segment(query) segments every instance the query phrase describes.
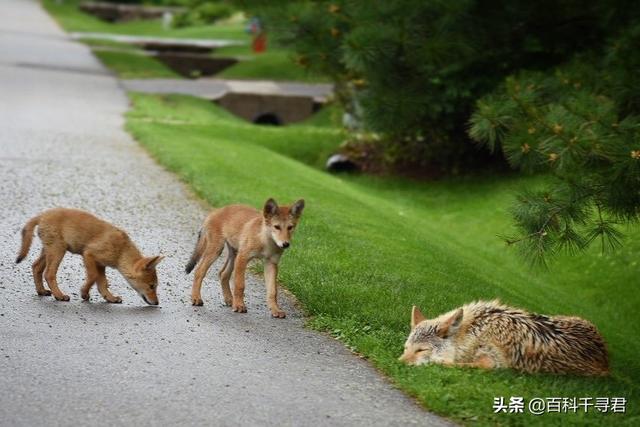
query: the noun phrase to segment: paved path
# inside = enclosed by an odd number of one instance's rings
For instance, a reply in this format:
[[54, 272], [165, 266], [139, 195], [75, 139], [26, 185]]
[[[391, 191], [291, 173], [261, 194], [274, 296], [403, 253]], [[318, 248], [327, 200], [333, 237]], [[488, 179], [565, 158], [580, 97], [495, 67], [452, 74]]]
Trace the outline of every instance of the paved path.
[[[0, 255], [0, 426], [110, 425], [400, 425], [443, 425], [442, 421], [419, 408], [413, 401], [394, 389], [367, 364], [350, 354], [339, 343], [302, 327], [303, 319], [287, 300], [283, 304], [291, 315], [285, 320], [270, 319], [264, 303], [264, 287], [253, 280], [248, 284], [248, 315], [237, 315], [220, 306], [219, 290], [211, 277], [205, 287], [206, 306], [197, 309], [189, 305], [190, 278], [182, 270], [194, 242], [195, 233], [206, 210], [174, 177], [155, 164], [122, 129], [127, 100], [115, 79], [109, 76], [84, 47], [67, 39], [33, 0], [1, 0], [0, 5]], [[112, 286], [126, 301], [121, 305], [108, 305], [94, 296], [91, 303], [80, 302], [78, 292], [84, 275], [80, 257], [67, 256], [57, 278], [73, 299], [65, 304], [35, 295], [29, 266], [40, 243], [36, 243], [26, 263], [14, 265], [20, 230], [26, 219], [43, 209], [58, 205], [89, 209], [127, 229], [146, 255], [161, 252], [168, 257], [159, 267], [161, 308], [147, 307], [116, 272], [107, 272]]]
[[227, 92], [236, 93], [265, 95], [298, 96], [312, 97], [316, 102], [324, 102], [328, 96], [333, 93], [333, 84], [309, 84], [294, 82], [283, 82], [256, 80], [241, 80], [206, 78], [194, 79], [196, 80], [180, 79], [134, 79], [122, 81], [123, 87], [129, 91], [152, 93], [175, 93], [196, 96], [212, 100], [222, 98]]

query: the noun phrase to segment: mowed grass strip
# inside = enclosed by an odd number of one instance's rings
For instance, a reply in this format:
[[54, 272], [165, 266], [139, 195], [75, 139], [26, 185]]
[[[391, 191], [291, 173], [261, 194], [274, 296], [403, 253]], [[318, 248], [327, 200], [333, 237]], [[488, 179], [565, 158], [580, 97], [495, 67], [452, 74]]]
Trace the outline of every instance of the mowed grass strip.
[[[336, 108], [332, 107], [326, 111], [321, 111], [307, 120], [308, 126], [303, 123], [287, 127], [259, 126], [251, 124], [208, 101], [193, 97], [177, 95], [163, 96], [152, 96], [132, 95], [136, 106], [128, 115], [131, 122], [139, 125], [150, 124], [158, 124], [157, 129], [171, 133], [183, 128], [183, 131], [197, 138], [207, 140], [211, 135], [212, 129], [216, 128], [216, 133], [225, 140], [246, 142], [258, 140], [260, 146], [289, 157], [316, 168], [322, 168], [327, 158], [344, 139], [343, 133], [329, 125], [329, 114], [336, 114]], [[165, 128], [162, 124], [172, 125]]]
[[[236, 57], [240, 59], [238, 63], [218, 73], [215, 77], [233, 79], [264, 79], [282, 81], [327, 82], [327, 77], [312, 73], [295, 62], [293, 52], [274, 46], [270, 43], [266, 51], [258, 54], [252, 51], [250, 34], [246, 34], [244, 22], [222, 22], [211, 25], [164, 29], [161, 20], [143, 20], [118, 23], [108, 23], [79, 10], [79, 0], [66, 0], [60, 3], [55, 0], [43, 0], [43, 5], [67, 31], [105, 33], [172, 38], [225, 39], [241, 41], [242, 45], [224, 47], [215, 50], [212, 55], [220, 57]], [[132, 53], [98, 50], [93, 51], [104, 64], [122, 78], [183, 78], [155, 58], [136, 55]], [[83, 41], [88, 45], [102, 47], [107, 46], [123, 50], [133, 50], [130, 44], [87, 39]]]
[[111, 23], [103, 21], [92, 15], [85, 13], [78, 8], [82, 0], [65, 0], [60, 2], [55, 0], [42, 0], [43, 6], [60, 24], [65, 30], [73, 32], [90, 32], [174, 38], [200, 38], [240, 40], [245, 42], [249, 40], [249, 36], [246, 32], [243, 23], [232, 22], [213, 25], [193, 26], [181, 28], [164, 28], [161, 20], [137, 20], [119, 23]]
[[213, 55], [222, 57], [227, 56], [237, 57], [241, 60], [234, 65], [218, 73], [215, 77], [231, 79], [263, 79], [279, 81], [298, 81], [312, 83], [330, 82], [327, 77], [314, 73], [295, 62], [295, 54], [291, 50], [273, 46], [269, 46], [265, 52], [259, 53], [254, 53], [251, 49], [250, 44], [245, 46], [234, 46], [217, 49]]
[[119, 77], [125, 79], [160, 78], [182, 78], [182, 76], [175, 72], [152, 56], [145, 55], [141, 52], [129, 51], [102, 50], [94, 49], [93, 52], [104, 65], [112, 71]]
[[[257, 54], [251, 52], [248, 46], [238, 46], [234, 51], [241, 47], [245, 53], [238, 56], [239, 62], [210, 77], [230, 79], [286, 81], [297, 81], [311, 83], [327, 82], [327, 78], [313, 74], [293, 62], [292, 53], [282, 49], [271, 49], [265, 53]], [[103, 64], [121, 78], [125, 79], [154, 78], [176, 78], [180, 79], [185, 78], [172, 70], [156, 58], [140, 49], [128, 44], [115, 42], [105, 43], [92, 40], [83, 41], [93, 47], [93, 53], [100, 59]], [[217, 53], [213, 56], [222, 57], [236, 57], [236, 55], [224, 54], [225, 49], [219, 49], [223, 53]]]
[[[423, 183], [371, 177], [332, 176], [320, 170], [321, 158], [313, 153], [328, 153], [341, 142], [340, 132], [324, 127], [300, 125], [281, 128], [264, 128], [242, 122], [212, 104], [187, 97], [132, 94], [133, 107], [128, 116], [127, 127], [137, 140], [162, 164], [188, 182], [197, 193], [214, 206], [237, 202], [260, 206], [271, 195], [284, 204], [303, 196], [308, 204], [292, 247], [282, 259], [280, 281], [298, 297], [311, 317], [310, 326], [331, 333], [391, 377], [398, 386], [418, 398], [430, 410], [464, 423], [486, 425], [637, 425], [640, 421], [637, 384], [640, 377], [638, 304], [640, 229], [629, 226], [624, 248], [617, 253], [601, 255], [594, 249], [574, 257], [560, 256], [549, 272], [528, 270], [513, 250], [506, 248], [495, 235], [508, 230], [510, 221], [506, 210], [516, 190], [526, 185], [535, 187], [544, 183], [545, 177], [485, 177]], [[474, 299], [495, 299], [545, 314], [574, 314], [594, 321], [608, 341], [612, 358], [613, 375], [607, 379], [520, 374], [507, 370], [490, 372], [437, 366], [407, 367], [396, 362], [407, 334], [411, 304], [418, 304], [427, 315], [437, 315]], [[493, 414], [492, 405], [494, 396], [550, 397], [627, 397], [627, 414], [571, 413], [537, 417], [527, 414]], [[190, 282], [185, 278], [184, 293], [189, 291]]]

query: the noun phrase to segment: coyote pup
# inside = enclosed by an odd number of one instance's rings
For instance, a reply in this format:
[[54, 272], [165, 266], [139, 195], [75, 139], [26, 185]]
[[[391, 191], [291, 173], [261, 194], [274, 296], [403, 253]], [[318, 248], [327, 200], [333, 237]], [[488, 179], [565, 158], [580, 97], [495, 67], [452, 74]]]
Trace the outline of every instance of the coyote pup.
[[[187, 274], [191, 272], [197, 264], [192, 290], [192, 305], [202, 306], [201, 290], [202, 282], [210, 267], [226, 246], [228, 254], [223, 267], [219, 273], [224, 301], [226, 305], [231, 305], [234, 312], [247, 312], [244, 302], [245, 270], [250, 259], [259, 258], [264, 261], [264, 273], [267, 291], [267, 303], [273, 317], [284, 318], [287, 314], [277, 305], [277, 273], [279, 260], [284, 250], [289, 247], [292, 235], [304, 209], [304, 200], [298, 200], [292, 206], [279, 206], [271, 197], [264, 205], [262, 213], [252, 207], [243, 205], [231, 205], [215, 210], [206, 218], [199, 234], [195, 249], [186, 268]], [[232, 274], [234, 275], [234, 293], [231, 293], [229, 282]]]
[[415, 305], [412, 310], [411, 332], [405, 344], [404, 353], [399, 360], [412, 365], [437, 363], [454, 366], [468, 366], [488, 369], [499, 368], [511, 368], [528, 373], [543, 372], [561, 374], [608, 375], [608, 356], [605, 342], [593, 324], [578, 317], [556, 316], [548, 317], [505, 306], [498, 301], [477, 301], [428, 321]]
[[[69, 297], [59, 289], [56, 276], [59, 265], [65, 255], [66, 251], [83, 256], [87, 277], [81, 292], [82, 299], [88, 300], [91, 287], [97, 282], [99, 292], [106, 301], [112, 303], [122, 303], [121, 297], [112, 295], [109, 291], [107, 279], [105, 275], [105, 267], [115, 267], [148, 305], [158, 305], [156, 265], [164, 258], [162, 256], [144, 257], [125, 232], [85, 211], [62, 208], [55, 208], [45, 211], [28, 221], [22, 230], [22, 245], [15, 263], [20, 263], [27, 255], [32, 242], [34, 229], [38, 225], [38, 234], [43, 246], [40, 256], [32, 265], [34, 280], [38, 295], [48, 296], [52, 294], [59, 301], [69, 301]], [[50, 290], [46, 289], [43, 284], [43, 274], [49, 286]]]

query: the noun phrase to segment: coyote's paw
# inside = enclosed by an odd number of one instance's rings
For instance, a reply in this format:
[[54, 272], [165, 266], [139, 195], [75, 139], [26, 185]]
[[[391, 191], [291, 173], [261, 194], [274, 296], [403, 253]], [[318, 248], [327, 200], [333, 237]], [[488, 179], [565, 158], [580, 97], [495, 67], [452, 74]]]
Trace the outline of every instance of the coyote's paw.
[[271, 309], [271, 311], [272, 317], [277, 318], [284, 318], [286, 317], [286, 313], [283, 311], [279, 309]]
[[38, 290], [37, 293], [40, 296], [50, 296], [52, 294], [50, 290], [44, 289], [42, 290]]
[[59, 295], [56, 295], [54, 296], [57, 301], [69, 301], [70, 299], [71, 298], [67, 295], [63, 294]]
[[90, 299], [90, 295], [89, 292], [81, 292], [81, 297], [84, 301], [88, 301]]
[[192, 305], [195, 306], [203, 306], [204, 304], [204, 303], [201, 297], [192, 297]]
[[108, 298], [105, 298], [108, 303], [111, 303], [118, 304], [122, 303], [122, 298], [119, 296], [112, 296]]
[[244, 303], [234, 303], [232, 307], [233, 312], [244, 313], [248, 312], [247, 311], [247, 309]]

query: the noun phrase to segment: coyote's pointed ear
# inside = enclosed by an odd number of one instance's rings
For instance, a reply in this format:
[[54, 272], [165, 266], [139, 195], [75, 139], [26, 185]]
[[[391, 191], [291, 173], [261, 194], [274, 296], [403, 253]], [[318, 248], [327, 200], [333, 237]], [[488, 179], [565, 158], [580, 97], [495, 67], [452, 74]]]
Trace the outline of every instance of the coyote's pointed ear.
[[293, 204], [290, 209], [290, 215], [295, 218], [299, 218], [301, 215], [305, 206], [305, 202], [302, 198]]
[[278, 206], [276, 202], [273, 198], [269, 198], [265, 203], [263, 210], [263, 214], [265, 218], [270, 218], [276, 215], [278, 211]]
[[412, 331], [420, 322], [426, 320], [426, 318], [421, 312], [418, 307], [414, 305], [412, 308], [411, 317], [411, 327]]
[[463, 310], [464, 309], [460, 308], [437, 327], [437, 335], [443, 338], [453, 335], [456, 333], [462, 321], [463, 315]]
[[150, 257], [145, 259], [145, 261], [142, 267], [146, 270], [151, 270], [155, 268], [159, 262], [163, 260], [165, 256], [158, 256]]

